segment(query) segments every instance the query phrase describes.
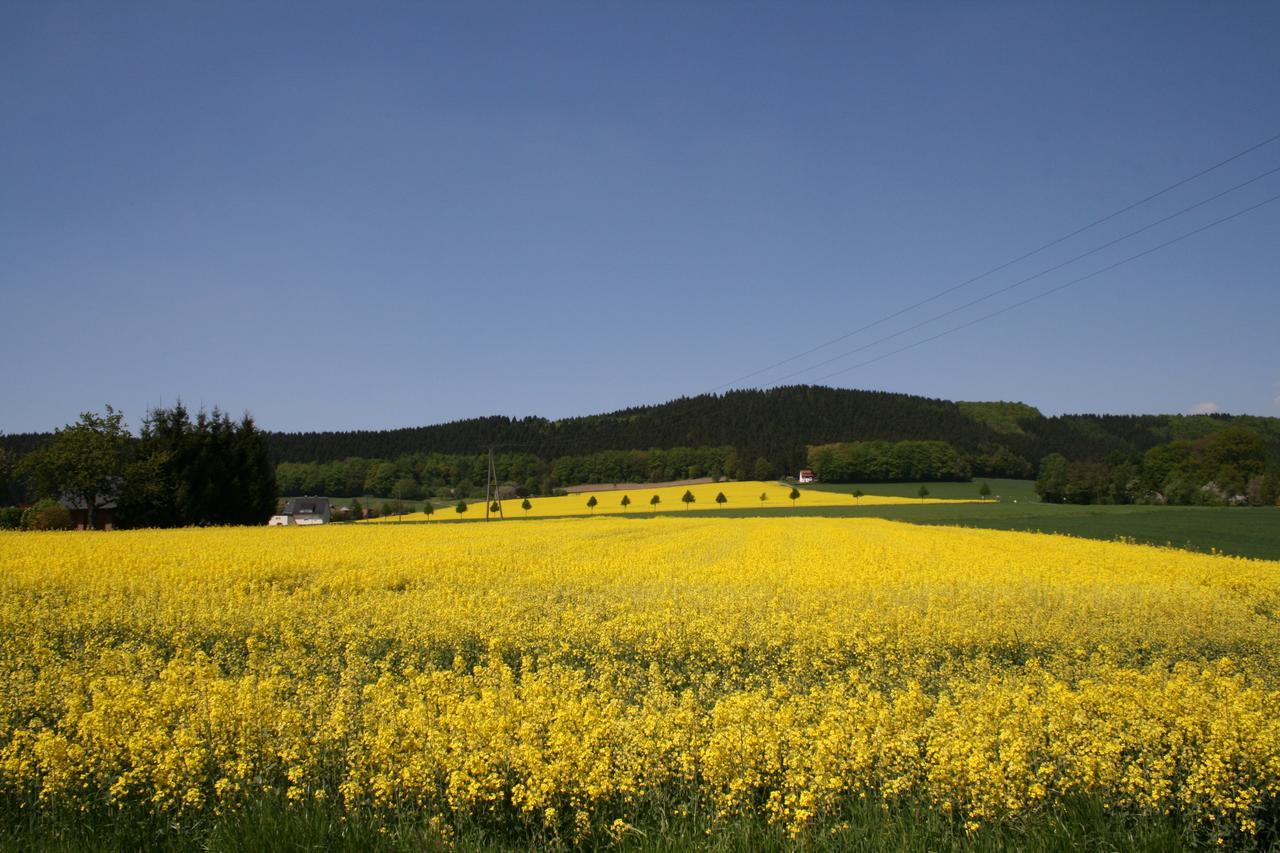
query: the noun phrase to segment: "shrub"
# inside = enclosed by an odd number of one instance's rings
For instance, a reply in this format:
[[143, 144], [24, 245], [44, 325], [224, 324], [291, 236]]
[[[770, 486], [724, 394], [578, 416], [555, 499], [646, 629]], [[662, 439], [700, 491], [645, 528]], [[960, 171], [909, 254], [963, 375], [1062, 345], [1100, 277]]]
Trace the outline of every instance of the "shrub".
[[19, 529], [22, 525], [23, 509], [14, 505], [9, 507], [0, 507], [0, 529]]
[[22, 518], [22, 528], [30, 530], [67, 530], [72, 528], [71, 516], [69, 510], [53, 499], [45, 499], [38, 502], [24, 512]]

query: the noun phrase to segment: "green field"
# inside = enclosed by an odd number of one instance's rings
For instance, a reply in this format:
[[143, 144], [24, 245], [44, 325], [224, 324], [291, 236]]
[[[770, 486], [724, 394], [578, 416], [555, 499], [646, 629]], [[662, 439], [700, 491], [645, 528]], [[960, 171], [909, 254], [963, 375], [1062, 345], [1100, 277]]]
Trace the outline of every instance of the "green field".
[[980, 486], [985, 482], [990, 486], [992, 501], [998, 497], [1001, 502], [1040, 502], [1034, 487], [1034, 481], [992, 478], [987, 480], [975, 479], [971, 482], [896, 483], [848, 484], [834, 484], [816, 483], [805, 485], [803, 489], [828, 492], [850, 494], [853, 503], [852, 492], [857, 488], [868, 494], [891, 496], [916, 497], [921, 485], [927, 486], [932, 498], [964, 500], [978, 499]]
[[[1003, 496], [998, 502], [858, 507], [851, 495], [849, 507], [803, 507], [803, 500], [795, 507], [690, 510], [690, 514], [751, 516], [769, 514], [784, 514], [850, 517], [873, 517], [932, 525], [950, 525], [1063, 534], [1103, 540], [1128, 539], [1140, 543], [1263, 559], [1280, 560], [1280, 507], [1185, 507], [1181, 506], [1044, 504], [1037, 501], [1031, 481], [989, 480], [993, 495]], [[830, 492], [851, 492], [855, 487], [874, 494], [915, 496], [921, 483], [807, 486]], [[980, 482], [968, 483], [926, 483], [933, 498], [964, 498], [975, 496]]]

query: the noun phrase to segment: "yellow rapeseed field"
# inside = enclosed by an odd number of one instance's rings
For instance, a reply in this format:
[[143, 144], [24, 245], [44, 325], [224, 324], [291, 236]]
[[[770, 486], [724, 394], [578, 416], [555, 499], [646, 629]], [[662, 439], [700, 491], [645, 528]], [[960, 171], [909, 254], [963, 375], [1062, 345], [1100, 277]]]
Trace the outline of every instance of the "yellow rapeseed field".
[[[537, 518], [596, 515], [600, 516], [627, 513], [669, 514], [694, 509], [719, 509], [854, 506], [873, 506], [973, 502], [967, 501], [910, 498], [898, 496], [864, 495], [856, 500], [847, 494], [799, 488], [800, 496], [793, 502], [789, 497], [792, 487], [780, 485], [776, 482], [735, 481], [715, 484], [613, 490], [577, 493], [564, 496], [530, 498], [531, 507], [528, 511], [522, 510], [520, 498], [502, 502], [503, 515], [513, 518]], [[429, 520], [423, 512], [369, 519], [371, 523]], [[451, 520], [457, 517], [451, 506], [436, 508], [435, 519]], [[484, 514], [483, 500], [471, 505], [464, 519], [473, 519]], [[688, 506], [681, 500], [686, 490], [693, 494], [695, 501]], [[723, 505], [716, 502], [717, 494], [724, 494], [726, 501]], [[595, 507], [587, 506], [592, 496], [598, 501]], [[632, 502], [624, 507], [621, 502], [625, 495]], [[659, 498], [658, 504], [650, 503], [654, 495]]]
[[443, 837], [467, 820], [604, 839], [653, 814], [762, 815], [796, 833], [835, 821], [842, 803], [860, 799], [922, 803], [975, 825], [1085, 795], [1136, 813], [1177, 813], [1220, 833], [1253, 833], [1280, 790], [1280, 564], [1033, 534], [913, 526], [874, 519], [688, 518], [670, 514], [651, 519], [541, 520], [524, 523], [145, 531], [107, 534], [0, 533], [0, 792], [25, 807], [122, 805], [173, 815], [232, 809], [265, 795], [291, 802], [327, 800], [367, 815], [421, 814], [435, 818]]

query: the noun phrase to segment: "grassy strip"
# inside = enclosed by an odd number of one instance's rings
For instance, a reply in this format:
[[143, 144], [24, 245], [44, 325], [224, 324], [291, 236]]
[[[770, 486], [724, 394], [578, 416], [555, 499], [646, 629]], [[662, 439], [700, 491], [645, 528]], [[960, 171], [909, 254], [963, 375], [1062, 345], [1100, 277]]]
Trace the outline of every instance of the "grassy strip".
[[625, 829], [616, 836], [600, 832], [580, 843], [552, 832], [495, 834], [492, 830], [463, 826], [454, 828], [453, 844], [437, 833], [424, 821], [411, 815], [385, 823], [343, 814], [339, 806], [320, 804], [286, 808], [277, 801], [264, 799], [232, 814], [176, 826], [155, 819], [48, 813], [9, 815], [0, 828], [0, 851], [129, 851], [141, 849], [185, 853], [189, 851], [334, 851], [529, 850], [604, 849], [648, 853], [693, 850], [722, 851], [997, 851], [1156, 850], [1235, 849], [1280, 850], [1275, 838], [1232, 837], [1224, 844], [1192, 831], [1177, 817], [1129, 815], [1108, 810], [1098, 800], [1079, 799], [1042, 812], [968, 831], [959, 820], [932, 810], [902, 805], [888, 809], [871, 802], [854, 802], [843, 815], [795, 839], [761, 820], [742, 819], [713, 823], [698, 819], [656, 820], [650, 825]]
[[988, 479], [975, 478], [970, 482], [959, 482], [840, 484], [817, 483], [804, 485], [802, 490], [808, 490], [850, 495], [856, 489], [861, 489], [865, 494], [916, 498], [921, 485], [927, 486], [932, 498], [962, 500], [975, 500], [980, 498], [980, 487], [984, 482], [990, 487], [992, 499], [997, 497], [1006, 502], [1039, 502], [1039, 497], [1035, 490], [1035, 481], [1028, 480], [992, 478]]

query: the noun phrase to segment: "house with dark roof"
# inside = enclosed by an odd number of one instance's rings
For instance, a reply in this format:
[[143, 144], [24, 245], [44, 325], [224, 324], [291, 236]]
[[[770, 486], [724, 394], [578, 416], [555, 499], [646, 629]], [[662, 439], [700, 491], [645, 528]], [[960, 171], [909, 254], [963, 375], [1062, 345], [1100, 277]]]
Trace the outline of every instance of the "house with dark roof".
[[[82, 531], [88, 529], [88, 511], [83, 498], [64, 498], [60, 502], [69, 512], [74, 530]], [[94, 529], [111, 531], [114, 526], [114, 513], [117, 507], [117, 501], [109, 500], [96, 506], [94, 513]]]
[[329, 523], [331, 519], [331, 508], [329, 498], [323, 497], [309, 496], [289, 499], [281, 513], [271, 518], [268, 524], [274, 526], [297, 525], [312, 525]]

